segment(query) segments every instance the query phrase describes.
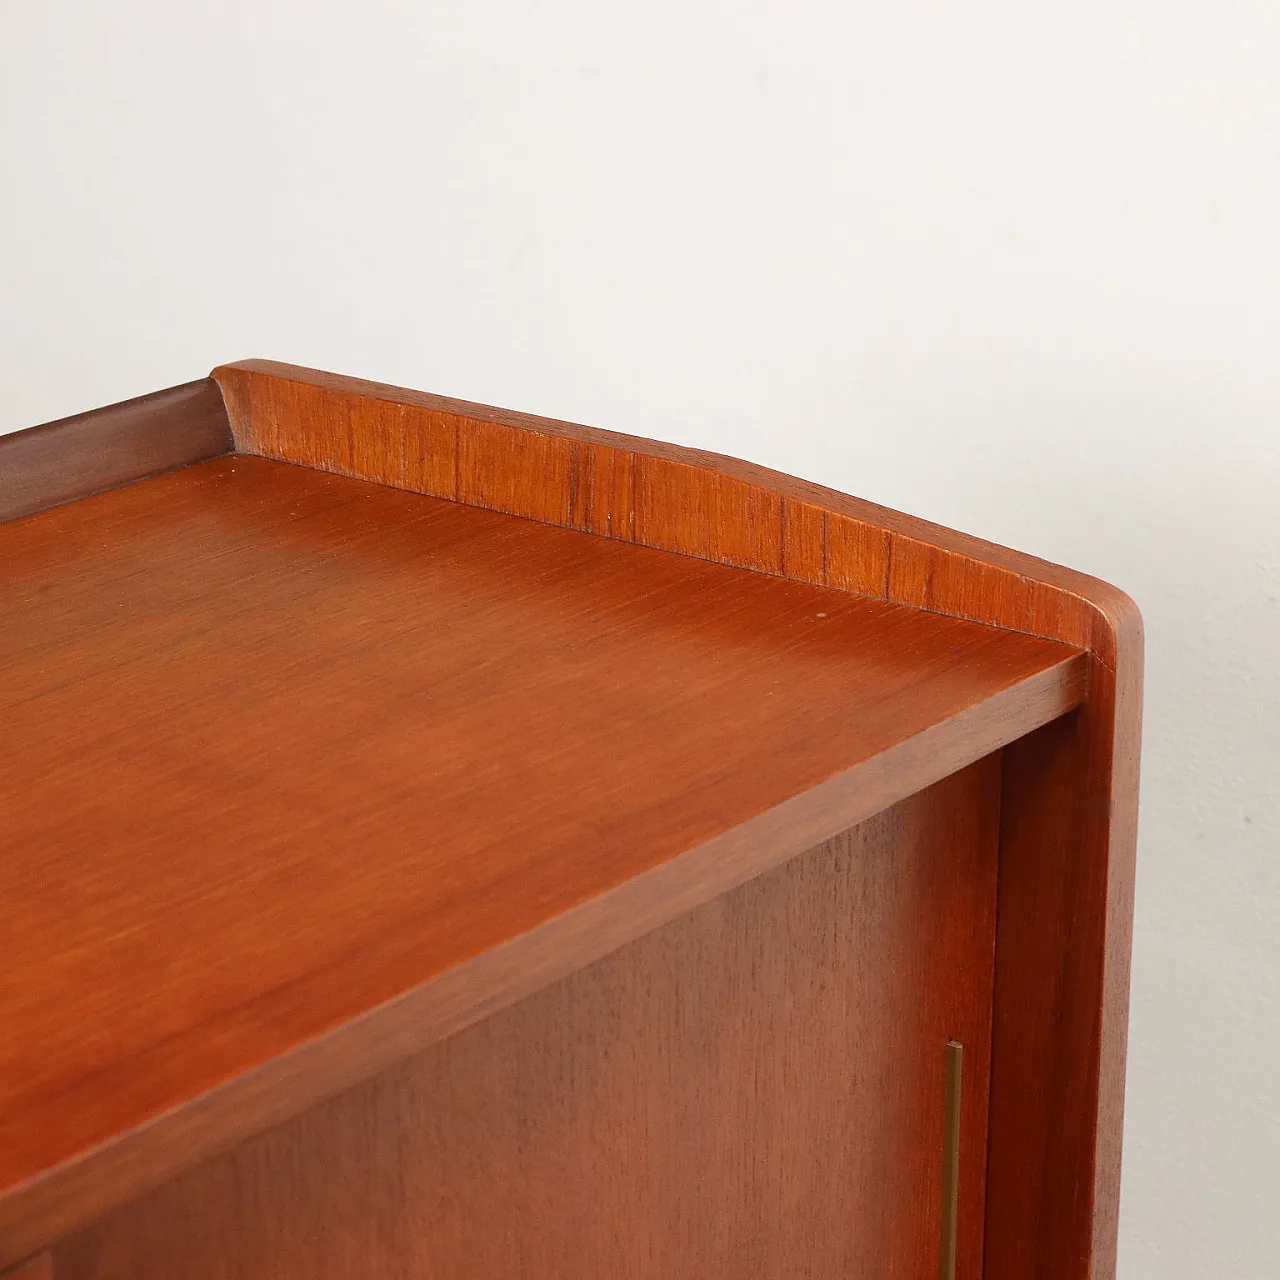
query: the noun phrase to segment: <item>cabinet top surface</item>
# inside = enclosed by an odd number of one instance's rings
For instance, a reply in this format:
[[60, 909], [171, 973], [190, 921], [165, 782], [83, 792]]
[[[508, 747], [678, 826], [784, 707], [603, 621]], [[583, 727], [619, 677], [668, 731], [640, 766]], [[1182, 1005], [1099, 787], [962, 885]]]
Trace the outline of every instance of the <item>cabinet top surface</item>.
[[1005, 711], [1004, 741], [1059, 713], [1080, 655], [1061, 644], [257, 458], [231, 455], [0, 526], [1, 932], [7, 961], [0, 969], [0, 1194], [601, 895], [850, 770], [1035, 682], [1055, 708]]

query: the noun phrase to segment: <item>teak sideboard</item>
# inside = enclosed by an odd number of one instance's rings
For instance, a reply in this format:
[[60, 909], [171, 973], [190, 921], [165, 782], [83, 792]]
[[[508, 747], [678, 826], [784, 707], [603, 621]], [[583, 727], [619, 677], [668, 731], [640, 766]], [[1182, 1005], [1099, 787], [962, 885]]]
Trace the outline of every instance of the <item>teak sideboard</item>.
[[25, 1280], [244, 1280], [867, 1277], [872, 1280], [1108, 1280], [1114, 1275], [1141, 706], [1141, 620], [1127, 596], [1095, 579], [731, 458], [269, 362], [248, 361], [134, 401], [0, 438], [0, 1274]]

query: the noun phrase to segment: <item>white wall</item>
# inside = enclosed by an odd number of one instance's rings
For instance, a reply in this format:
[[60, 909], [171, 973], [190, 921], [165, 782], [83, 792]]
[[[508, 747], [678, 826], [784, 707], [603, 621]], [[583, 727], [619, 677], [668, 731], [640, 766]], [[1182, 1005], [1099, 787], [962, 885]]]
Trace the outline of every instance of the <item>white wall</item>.
[[1280, 359], [1280, 9], [1261, 0], [861, 2], [452, 3], [78, 1], [0, 9], [0, 428], [15, 428], [202, 375], [214, 363], [252, 353], [730, 451], [1110, 577], [1134, 595], [1147, 616], [1149, 677], [1121, 1266], [1123, 1280], [1273, 1279], [1280, 1244]]

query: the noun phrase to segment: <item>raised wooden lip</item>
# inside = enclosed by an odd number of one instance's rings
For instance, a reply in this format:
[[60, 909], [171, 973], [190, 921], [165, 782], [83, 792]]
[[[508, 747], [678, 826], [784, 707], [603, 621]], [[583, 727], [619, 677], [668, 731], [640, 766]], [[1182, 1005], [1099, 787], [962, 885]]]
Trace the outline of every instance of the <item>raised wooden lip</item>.
[[[232, 452], [277, 458], [559, 524], [574, 524], [572, 499], [562, 517], [511, 509], [515, 505], [458, 492], [457, 478], [449, 491], [400, 483], [385, 466], [357, 466], [281, 443], [262, 403], [263, 386], [312, 388], [336, 401], [356, 399], [455, 421], [455, 432], [501, 426], [516, 436], [540, 437], [627, 454], [730, 480], [736, 486], [774, 496], [781, 506], [784, 533], [816, 520], [827, 522], [823, 562], [781, 563], [772, 569], [726, 550], [703, 549], [705, 558], [848, 590], [934, 612], [1053, 639], [1086, 650], [1114, 670], [1120, 647], [1141, 651], [1141, 616], [1131, 599], [1112, 585], [1076, 571], [737, 458], [259, 358], [217, 366], [209, 377], [0, 436], [0, 521], [10, 520], [171, 469]], [[862, 538], [881, 543], [854, 572], [831, 569], [829, 528], [833, 519]], [[583, 531], [655, 545], [643, 538], [582, 521]], [[663, 548], [698, 555], [700, 550], [672, 546]]]
[[232, 452], [234, 443], [219, 389], [213, 379], [205, 378], [55, 421], [0, 436], [0, 522], [14, 519], [169, 470]]
[[[216, 367], [210, 375], [222, 390], [237, 451], [294, 462], [648, 545], [662, 545], [631, 530], [608, 526], [583, 512], [571, 477], [564, 511], [527, 508], [464, 484], [455, 466], [451, 485], [423, 487], [396, 479], [391, 457], [344, 458], [313, 416], [286, 435], [280, 423], [302, 405], [295, 392], [311, 389], [344, 415], [354, 400], [376, 403], [397, 411], [419, 411], [440, 423], [451, 423], [457, 438], [498, 426], [514, 439], [511, 462], [534, 462], [533, 439], [560, 441], [566, 448], [540, 460], [583, 467], [582, 454], [589, 448], [667, 464], [673, 471], [728, 479], [739, 498], [767, 494], [780, 504], [784, 540], [825, 517], [828, 525], [824, 560], [780, 558], [772, 567], [726, 548], [667, 545], [666, 549], [829, 586], [934, 612], [1057, 640], [1088, 651], [1114, 670], [1122, 648], [1141, 650], [1141, 616], [1134, 602], [1117, 587], [1088, 575], [738, 458], [269, 360], [249, 359]], [[860, 563], [832, 566], [832, 525], [847, 538], [864, 542]], [[372, 420], [344, 424], [350, 446], [375, 425]], [[376, 424], [403, 427], [403, 416]]]
[[[1036, 1069], [1071, 1072], [1071, 1083], [1049, 1082], [1045, 1114], [1026, 1135], [1014, 1135], [1012, 1097], [1027, 1066], [1015, 1050], [1026, 1001], [1044, 971], [1019, 972], [1021, 957], [999, 928], [991, 1127], [1012, 1136], [1009, 1153], [992, 1152], [987, 1202], [993, 1216], [1028, 1165], [1062, 1162], [1063, 1204], [1041, 1203], [1051, 1226], [1019, 1223], [1012, 1252], [1033, 1250], [1045, 1276], [1104, 1277], [1114, 1270], [1142, 683], [1142, 626], [1136, 606], [1120, 590], [1086, 575], [736, 459], [273, 362], [252, 360], [217, 367], [210, 378], [0, 439], [0, 519], [9, 519], [231, 450], [316, 467], [458, 501], [1055, 640], [1085, 652], [1086, 671], [1071, 662], [1000, 696], [1012, 703], [1032, 696], [1051, 712], [1031, 719], [1000, 701], [981, 741], [991, 751], [1066, 711], [1070, 781], [1084, 810], [1054, 868], [1081, 867], [1064, 910], [1088, 916], [1048, 960], [1059, 974], [1081, 960], [1082, 993], [1041, 1051]], [[132, 1132], [11, 1190], [0, 1199], [0, 1265], [18, 1261], [77, 1224], [125, 1201], [176, 1170], [263, 1129], [562, 976], [553, 966], [566, 940], [616, 929], [603, 954], [646, 929], [645, 902], [656, 895], [694, 905], [730, 886], [707, 884], [698, 859], [725, 857], [724, 840], [762, 849], [768, 866], [802, 849], [776, 843], [784, 832], [804, 835], [804, 849], [824, 837], [797, 803], [814, 799], [812, 791], [733, 831], [485, 956]], [[865, 803], [835, 806], [847, 826], [970, 761], [948, 756], [958, 737], [976, 741], [965, 714], [851, 770]], [[430, 1010], [436, 1029], [425, 1044], [403, 1030]], [[410, 474], [428, 442], [449, 462]], [[159, 1171], [147, 1151], [157, 1141], [180, 1148]], [[478, 977], [491, 992], [482, 1006], [461, 1007]], [[1002, 1280], [1014, 1272], [988, 1248], [988, 1276]], [[351, 1066], [351, 1034], [363, 1043], [358, 1069]], [[1010, 830], [1001, 847], [1026, 844], [1026, 834]], [[620, 915], [632, 920], [636, 933], [617, 930]], [[1062, 1069], [1068, 1051], [1082, 1058]]]

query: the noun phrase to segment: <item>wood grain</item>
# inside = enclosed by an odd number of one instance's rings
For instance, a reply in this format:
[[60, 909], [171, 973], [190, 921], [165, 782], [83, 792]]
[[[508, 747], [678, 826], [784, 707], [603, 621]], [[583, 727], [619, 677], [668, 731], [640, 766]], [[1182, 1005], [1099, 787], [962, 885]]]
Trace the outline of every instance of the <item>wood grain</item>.
[[1059, 644], [257, 458], [230, 456], [9, 524], [0, 543], [9, 625], [0, 634], [5, 891], [0, 922], [13, 961], [0, 976], [7, 1035], [0, 1047], [0, 1257], [17, 1258], [175, 1172], [486, 1016], [1069, 711], [1084, 697], [1082, 655]]
[[[519, 945], [502, 944], [403, 992], [391, 1014], [376, 1009], [347, 1022], [329, 1005], [323, 1034], [272, 1010], [290, 983], [241, 1008], [246, 1024], [224, 1028], [217, 996], [236, 959], [157, 966], [163, 994], [199, 971], [201, 996], [183, 1007], [215, 1047], [207, 1062], [162, 1036], [154, 1077], [118, 1062], [76, 1084], [92, 1122], [124, 1121], [72, 1136], [78, 1113], [56, 1089], [49, 1095], [51, 1146], [18, 1144], [6, 1185], [0, 1159], [0, 1264], [31, 1253], [61, 1228], [117, 1202], [172, 1170], [515, 1000], [632, 938], [940, 776], [938, 762], [965, 763], [1084, 701], [1075, 713], [1008, 747], [1003, 787], [986, 1274], [996, 1279], [1103, 1280], [1114, 1272], [1141, 695], [1141, 619], [1125, 595], [1086, 576], [733, 459], [288, 366], [246, 361], [199, 383], [0, 440], [0, 517], [11, 517], [214, 454], [236, 448], [625, 542], [1066, 643], [1088, 654], [1032, 673], [923, 728], [898, 725], [899, 738], [856, 763], [537, 925]], [[49, 828], [82, 843], [65, 848], [84, 878], [68, 877], [71, 906], [127, 947], [118, 900], [142, 905], [149, 896], [102, 893], [109, 869], [84, 858], [95, 820], [76, 804], [110, 769], [165, 755], [155, 775], [170, 804], [190, 804], [205, 778], [205, 726], [183, 701], [199, 647], [191, 642], [205, 598], [205, 668], [223, 676], [203, 705], [241, 692], [216, 649], [229, 618], [249, 667], [284, 655], [304, 666], [289, 637], [325, 601], [316, 643], [357, 648], [367, 601], [352, 561], [382, 538], [381, 520], [326, 490], [258, 499], [252, 533], [209, 506], [203, 481], [166, 490], [163, 516], [93, 498], [91, 516], [33, 515], [44, 534], [0, 547], [0, 573], [28, 573], [41, 605], [0, 635], [14, 664], [12, 719], [51, 713], [44, 774], [35, 755], [23, 796], [31, 807], [90, 777], [70, 805], [46, 804]], [[257, 554], [278, 534], [337, 517], [330, 504], [357, 519], [338, 539], [349, 575], [294, 562], [285, 591]], [[125, 714], [116, 740], [75, 739], [75, 701], [142, 688], [145, 725]], [[340, 755], [338, 696], [302, 681], [294, 722], [304, 728], [274, 746], [309, 741], [317, 714], [334, 762]], [[199, 528], [203, 562], [193, 577], [178, 571], [178, 546]], [[281, 1051], [245, 1073], [237, 1056], [260, 1021], [255, 1051]], [[66, 977], [88, 955], [72, 940], [52, 967]], [[263, 786], [265, 747], [233, 778]], [[86, 628], [80, 645], [43, 644], [59, 626]], [[188, 865], [171, 866], [159, 899], [181, 887]], [[30, 874], [24, 904], [61, 876]], [[129, 813], [145, 826], [152, 795], [139, 791]], [[865, 672], [862, 706], [873, 705], [879, 670]], [[649, 640], [665, 645], [669, 634], [648, 614]], [[395, 610], [384, 615], [395, 646], [404, 639]], [[277, 690], [263, 724], [283, 726]], [[404, 534], [411, 520], [395, 517], [384, 532]], [[187, 1099], [160, 1119], [164, 1097]], [[52, 1155], [57, 1177], [34, 1175]], [[405, 958], [386, 954], [383, 979]], [[7, 1143], [26, 1121], [8, 1117]], [[94, 1091], [111, 1103], [94, 1118]], [[90, 1056], [110, 1038], [83, 1041]], [[139, 749], [130, 732], [156, 735]]]
[[[987, 1261], [988, 1280], [1017, 1280], [1025, 1276], [1109, 1278], [1115, 1274], [1137, 813], [1141, 687], [1140, 654], [1126, 655], [1125, 648], [1141, 645], [1136, 625], [1121, 636], [1119, 672], [1095, 666], [1088, 702], [1073, 714], [1013, 745], [1007, 753], [1002, 829]], [[1112, 851], [1109, 860], [1084, 855], [1108, 844]]]
[[[239, 449], [500, 509], [556, 524], [1065, 642], [1089, 653], [1089, 698], [1076, 717], [1010, 752], [1002, 865], [995, 1049], [988, 1275], [994, 1280], [1105, 1280], [1114, 1274], [1123, 1098], [1142, 686], [1142, 623], [1135, 605], [1120, 590], [1085, 575], [736, 459], [272, 362], [248, 361], [216, 369]], [[398, 472], [386, 459], [397, 456], [392, 413], [406, 439], [424, 444]], [[381, 415], [378, 429], [348, 432], [345, 451], [335, 441], [353, 412]]]
[[654, 441], [269, 361], [253, 360], [217, 367], [212, 375], [222, 389], [238, 449], [628, 541], [767, 572], [1062, 641], [1089, 651], [1114, 668], [1116, 633], [1136, 611], [1122, 591], [1082, 574], [744, 461]]
[[989, 757], [847, 833], [630, 944], [594, 965], [122, 1209], [57, 1248], [57, 1280], [345, 1280], [349, 1278], [477, 1280], [484, 1277], [647, 1278], [934, 1277], [938, 1266], [945, 1044], [956, 1036], [968, 1046], [963, 1114], [960, 1280], [979, 1280], [1000, 785], [999, 757]]
[[10, 520], [173, 468], [231, 452], [234, 446], [220, 390], [208, 378], [0, 437], [0, 521]]
[[0, 1280], [53, 1280], [54, 1275], [52, 1257], [46, 1253], [12, 1270], [4, 1272]]

